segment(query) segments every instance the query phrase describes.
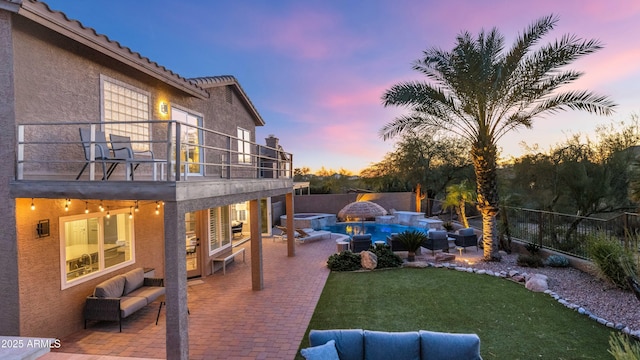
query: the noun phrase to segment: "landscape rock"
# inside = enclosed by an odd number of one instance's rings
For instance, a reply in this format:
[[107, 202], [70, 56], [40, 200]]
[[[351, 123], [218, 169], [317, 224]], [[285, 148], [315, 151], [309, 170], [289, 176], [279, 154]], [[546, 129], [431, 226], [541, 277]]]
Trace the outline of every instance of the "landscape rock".
[[525, 280], [524, 276], [520, 275], [514, 275], [516, 276], [512, 276], [511, 279], [516, 282], [525, 282]]
[[547, 277], [543, 275], [539, 274], [530, 275], [526, 281], [525, 286], [528, 290], [536, 292], [544, 292], [548, 290], [548, 286]]
[[369, 270], [374, 270], [377, 266], [378, 261], [377, 260], [377, 256], [373, 253], [369, 251], [363, 251], [360, 253], [361, 257], [361, 264], [362, 268]]

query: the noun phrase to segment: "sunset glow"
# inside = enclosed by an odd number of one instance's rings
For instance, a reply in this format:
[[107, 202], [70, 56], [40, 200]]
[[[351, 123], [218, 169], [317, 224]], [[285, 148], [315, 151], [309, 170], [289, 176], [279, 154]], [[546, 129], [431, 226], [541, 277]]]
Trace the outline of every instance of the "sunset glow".
[[404, 109], [382, 107], [380, 98], [383, 92], [398, 81], [425, 80], [410, 67], [426, 48], [435, 47], [450, 50], [458, 33], [467, 30], [473, 34], [496, 27], [506, 36], [509, 47], [515, 36], [535, 20], [550, 14], [557, 14], [560, 20], [554, 31], [544, 39], [550, 42], [568, 33], [587, 39], [597, 38], [605, 48], [573, 64], [570, 68], [586, 73], [580, 80], [571, 85], [571, 89], [586, 89], [609, 97], [619, 105], [613, 117], [602, 117], [581, 112], [565, 112], [535, 120], [533, 129], [512, 133], [501, 140], [502, 157], [519, 156], [524, 151], [519, 143], [538, 144], [542, 151], [565, 140], [568, 134], [591, 134], [598, 125], [630, 119], [630, 115], [640, 113], [640, 2], [633, 0], [606, 2], [599, 0], [548, 0], [529, 2], [507, 0], [463, 1], [378, 0], [362, 2], [331, 0], [296, 1], [292, 0], [204, 1], [187, 0], [180, 2], [163, 0], [145, 1], [104, 0], [78, 1], [53, 0], [45, 1], [54, 10], [58, 10], [186, 78], [228, 74], [236, 77], [266, 122], [266, 126], [257, 130], [256, 138], [259, 143], [270, 134], [275, 134], [286, 151], [294, 153], [295, 167], [347, 169], [355, 173], [380, 160], [393, 148], [393, 141], [383, 141], [378, 135], [379, 129], [402, 113]]

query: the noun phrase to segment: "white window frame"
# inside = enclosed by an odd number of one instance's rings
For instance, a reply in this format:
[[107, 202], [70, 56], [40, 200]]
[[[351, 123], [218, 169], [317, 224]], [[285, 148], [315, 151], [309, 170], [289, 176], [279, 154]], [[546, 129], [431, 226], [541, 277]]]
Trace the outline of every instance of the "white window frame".
[[237, 128], [238, 146], [238, 164], [252, 164], [251, 147], [251, 131], [240, 127]]
[[[204, 121], [204, 115], [200, 113], [181, 106], [171, 105], [171, 114], [172, 120], [179, 121], [187, 124], [191, 121], [195, 120], [197, 127], [203, 127]], [[204, 175], [206, 158], [205, 160], [204, 136], [204, 132], [198, 129], [197, 133], [198, 141], [197, 145], [188, 145], [189, 146], [198, 149], [198, 162], [197, 166], [198, 170], [197, 172], [190, 172], [192, 166], [188, 166], [180, 171], [186, 176], [197, 176]], [[171, 125], [174, 136], [180, 136], [181, 138], [182, 149], [177, 149], [176, 151], [179, 155], [187, 146], [188, 140], [185, 136], [186, 134], [186, 129], [183, 125], [183, 133], [179, 134], [176, 134], [175, 123]], [[178, 113], [183, 113], [186, 119], [177, 119], [173, 116]], [[174, 144], [173, 143], [175, 149], [175, 142]]]
[[[132, 148], [137, 151], [149, 151], [152, 138], [151, 125], [147, 122], [150, 120], [151, 108], [150, 93], [128, 84], [101, 74], [100, 77], [100, 95], [101, 119], [105, 134], [111, 134], [131, 137]], [[129, 125], [125, 122], [131, 122]]]
[[[128, 266], [135, 264], [136, 260], [135, 253], [135, 222], [133, 218], [129, 218], [130, 223], [129, 236], [131, 240], [130, 247], [131, 255], [130, 259], [116, 265], [104, 269], [104, 259], [102, 256], [99, 265], [99, 269], [91, 274], [71, 280], [67, 280], [66, 238], [65, 227], [65, 223], [78, 220], [94, 218], [98, 218], [98, 253], [102, 255], [104, 244], [104, 222], [107, 216], [107, 212], [96, 212], [94, 213], [82, 214], [63, 217], [59, 217], [59, 229], [60, 235], [59, 239], [60, 251], [60, 264], [61, 290], [67, 289]], [[130, 214], [130, 209], [124, 209], [112, 210], [108, 211], [111, 217], [120, 214]]]
[[[207, 211], [208, 217], [208, 240], [209, 256], [212, 256], [231, 247], [232, 245], [231, 220], [231, 205], [226, 205], [220, 207], [212, 208]], [[225, 210], [225, 208], [228, 214], [228, 222], [223, 230], [223, 228], [221, 212]], [[212, 221], [212, 216], [216, 216], [216, 224], [215, 235], [211, 226]], [[212, 244], [213, 240], [217, 241], [221, 238], [221, 246], [214, 248]], [[226, 236], [229, 239], [222, 239]]]

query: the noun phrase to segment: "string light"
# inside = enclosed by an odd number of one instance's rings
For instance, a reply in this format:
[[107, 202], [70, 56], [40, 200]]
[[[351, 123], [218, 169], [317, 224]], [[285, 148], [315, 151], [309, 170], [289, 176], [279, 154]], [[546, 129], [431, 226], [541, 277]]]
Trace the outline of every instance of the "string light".
[[30, 207], [32, 211], [35, 210], [34, 199], [35, 198], [31, 198], [31, 203]]
[[[129, 218], [133, 220], [134, 213], [138, 213], [140, 211], [140, 207], [143, 207], [152, 202], [140, 202], [140, 200], [135, 200], [134, 204], [129, 203]], [[109, 207], [104, 205], [104, 200], [99, 200], [99, 208], [100, 212], [106, 212], [105, 217], [109, 219], [111, 214]], [[155, 214], [158, 215], [160, 214], [160, 209], [165, 205], [165, 201], [155, 201]], [[81, 200], [85, 202], [84, 214], [90, 214], [89, 203], [95, 204], [96, 203], [87, 200]], [[64, 199], [65, 202], [64, 211], [68, 212], [72, 201], [69, 197]], [[31, 198], [30, 209], [35, 210], [36, 209], [35, 202], [35, 198]]]

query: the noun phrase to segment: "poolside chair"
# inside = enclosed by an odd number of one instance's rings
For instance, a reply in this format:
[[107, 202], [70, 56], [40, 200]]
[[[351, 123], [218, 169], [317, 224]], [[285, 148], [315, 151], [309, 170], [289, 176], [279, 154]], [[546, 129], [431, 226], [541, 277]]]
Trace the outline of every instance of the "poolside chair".
[[408, 251], [408, 249], [404, 244], [398, 237], [398, 233], [392, 233], [391, 235], [387, 236], [387, 242], [390, 246], [392, 251], [394, 252], [401, 251]]
[[[277, 224], [274, 228], [280, 232], [278, 233], [277, 234], [274, 230], [273, 237], [273, 241], [275, 241], [277, 237], [279, 240], [286, 241], [287, 239], [287, 228], [283, 226], [279, 226]], [[294, 236], [295, 238], [299, 237], [299, 235], [295, 230], [294, 232]]]
[[107, 180], [120, 162], [126, 162], [126, 158], [120, 158], [114, 154], [112, 156], [112, 150], [108, 146], [104, 132], [100, 131], [95, 131], [94, 150], [94, 159], [91, 159], [91, 129], [87, 128], [80, 128], [79, 130], [81, 141], [83, 146], [86, 163], [76, 178], [77, 181], [81, 176], [89, 164], [93, 161], [101, 163], [103, 170], [103, 176], [102, 180]]
[[331, 237], [331, 232], [323, 230], [317, 230], [310, 228], [306, 229], [298, 229], [294, 230], [300, 235], [295, 239], [299, 242], [302, 243], [327, 237], [327, 236]]
[[478, 238], [473, 228], [465, 228], [458, 230], [458, 234], [452, 234], [448, 235], [455, 239], [455, 246], [463, 248], [466, 253], [466, 247], [476, 246], [476, 251], [478, 251]]
[[372, 244], [371, 237], [373, 236], [370, 234], [360, 234], [356, 235], [353, 235], [351, 241], [351, 251], [354, 253], [360, 253], [358, 252], [369, 250]]
[[[155, 162], [153, 151], [149, 150], [141, 151], [135, 151], [133, 150], [130, 137], [111, 134], [109, 134], [113, 151], [115, 157], [128, 160], [127, 164], [130, 168], [130, 177], [133, 181], [134, 176], [134, 172], [142, 162], [148, 162], [152, 163]], [[141, 154], [148, 154], [151, 158], [143, 159], [139, 159], [142, 161], [132, 161], [137, 157], [135, 156]]]
[[432, 254], [434, 254], [436, 250], [442, 250], [448, 252], [449, 248], [448, 235], [446, 230], [436, 230], [432, 231], [429, 231], [427, 240], [425, 240], [422, 246], [432, 251]]
[[244, 222], [237, 222], [236, 224], [232, 223], [231, 229], [232, 233], [233, 238], [234, 237], [238, 234], [242, 235], [243, 223]]

